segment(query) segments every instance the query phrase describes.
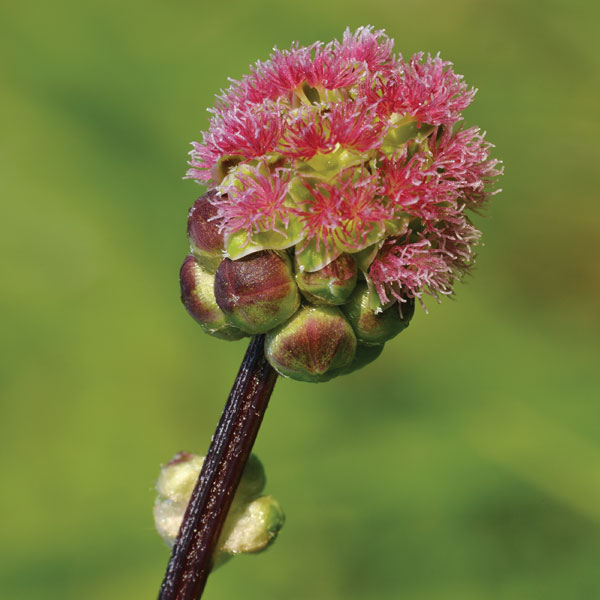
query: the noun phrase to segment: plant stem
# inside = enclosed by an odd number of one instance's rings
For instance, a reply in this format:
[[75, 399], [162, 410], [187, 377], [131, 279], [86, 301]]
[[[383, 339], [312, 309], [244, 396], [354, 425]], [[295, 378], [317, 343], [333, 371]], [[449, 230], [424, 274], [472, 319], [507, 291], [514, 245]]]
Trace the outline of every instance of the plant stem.
[[159, 594], [158, 600], [198, 600], [201, 596], [211, 569], [214, 551], [235, 492], [250, 454], [278, 375], [266, 360], [264, 354], [264, 335], [252, 338], [222, 414], [182, 522]]

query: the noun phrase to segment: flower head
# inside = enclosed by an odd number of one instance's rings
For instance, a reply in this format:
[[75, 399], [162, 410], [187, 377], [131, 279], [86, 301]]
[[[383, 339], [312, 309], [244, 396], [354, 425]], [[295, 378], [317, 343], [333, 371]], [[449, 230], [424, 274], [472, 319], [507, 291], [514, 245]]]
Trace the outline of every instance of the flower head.
[[263, 250], [293, 253], [295, 267], [301, 272], [317, 272], [347, 253], [353, 256], [371, 297], [367, 305], [379, 311], [394, 301], [421, 300], [426, 293], [438, 298], [452, 293], [455, 282], [471, 269], [480, 233], [471, 222], [466, 212], [480, 209], [490, 195], [493, 182], [502, 170], [499, 161], [490, 158], [491, 145], [478, 128], [461, 126], [462, 112], [472, 101], [475, 93], [454, 71], [450, 62], [420, 52], [408, 59], [393, 54], [393, 41], [382, 31], [363, 26], [354, 32], [346, 30], [341, 41], [317, 42], [305, 48], [295, 43], [289, 50], [275, 50], [268, 61], [255, 63], [250, 74], [235, 82], [218, 97], [208, 129], [201, 143], [194, 143], [187, 177], [206, 183], [216, 191], [209, 198], [216, 212], [212, 218], [222, 234], [225, 253], [232, 261]]

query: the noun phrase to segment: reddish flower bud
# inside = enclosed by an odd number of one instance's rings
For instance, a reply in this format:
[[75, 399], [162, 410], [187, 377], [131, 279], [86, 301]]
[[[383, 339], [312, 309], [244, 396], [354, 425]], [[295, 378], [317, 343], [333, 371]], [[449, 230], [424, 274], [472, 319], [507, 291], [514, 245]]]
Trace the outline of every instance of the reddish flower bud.
[[334, 377], [351, 364], [355, 356], [356, 338], [351, 327], [340, 310], [332, 306], [322, 306], [316, 307], [306, 306], [299, 310], [290, 320], [267, 335], [265, 343], [265, 353], [270, 363], [281, 375], [302, 381], [315, 382], [326, 381]]
[[228, 322], [225, 315], [216, 302], [214, 292], [214, 275], [202, 267], [191, 254], [186, 257], [180, 271], [181, 299], [188, 312], [201, 326], [206, 333], [222, 339], [235, 340], [242, 338], [246, 334]]
[[291, 261], [286, 253], [278, 253], [270, 251], [260, 251], [234, 261], [228, 258], [223, 260], [216, 273], [214, 289], [217, 304], [227, 316], [229, 321], [247, 333], [251, 335], [265, 333], [285, 321], [296, 312], [300, 303], [300, 294], [292, 273]]
[[217, 269], [224, 256], [224, 237], [219, 231], [217, 216], [217, 208], [211, 203], [217, 196], [217, 192], [213, 189], [197, 199], [189, 212], [187, 231], [191, 251], [196, 257], [200, 264], [213, 272]]
[[296, 281], [303, 295], [313, 304], [320, 304], [341, 305], [346, 301], [354, 289], [357, 281], [357, 264], [351, 255], [344, 253], [321, 269], [310, 273], [300, 269], [296, 263]]
[[370, 292], [366, 283], [360, 282], [347, 303], [343, 306], [343, 310], [353, 328], [358, 340], [367, 344], [381, 344], [391, 339], [407, 327], [414, 313], [414, 299], [410, 298], [403, 302], [399, 302], [382, 311], [373, 310], [370, 300]]

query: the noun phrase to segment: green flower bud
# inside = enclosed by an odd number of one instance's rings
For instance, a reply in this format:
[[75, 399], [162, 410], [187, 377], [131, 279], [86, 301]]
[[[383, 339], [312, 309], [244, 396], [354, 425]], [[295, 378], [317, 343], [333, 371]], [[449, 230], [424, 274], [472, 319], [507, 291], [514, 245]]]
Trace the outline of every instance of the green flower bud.
[[341, 305], [346, 301], [354, 289], [357, 279], [357, 267], [353, 257], [349, 254], [344, 253], [323, 268], [313, 272], [308, 272], [300, 268], [296, 261], [296, 271], [295, 275], [296, 281], [303, 295], [313, 304]]
[[217, 304], [227, 316], [229, 322], [238, 327], [243, 331], [252, 335], [265, 333], [285, 321], [296, 312], [300, 303], [300, 294], [292, 273], [291, 261], [286, 253], [281, 254], [269, 251], [260, 251], [236, 260], [225, 259], [218, 268], [215, 278], [214, 290]]
[[245, 336], [244, 332], [228, 322], [224, 313], [217, 304], [214, 292], [214, 275], [200, 265], [193, 255], [188, 255], [183, 264], [180, 271], [181, 299], [188, 312], [201, 326], [206, 333], [222, 339], [231, 340], [236, 340]]
[[375, 345], [365, 344], [358, 342], [356, 350], [355, 357], [351, 364], [343, 370], [340, 374], [348, 374], [360, 369], [369, 364], [379, 357], [383, 351], [384, 347], [384, 344]]
[[189, 212], [187, 231], [191, 251], [203, 267], [214, 273], [218, 267], [224, 256], [224, 236], [219, 232], [218, 223], [215, 219], [218, 213], [217, 208], [211, 203], [217, 196], [217, 192], [213, 189], [197, 199]]
[[414, 299], [408, 299], [402, 303], [396, 303], [383, 311], [371, 308], [370, 292], [366, 283], [360, 282], [346, 304], [342, 308], [356, 334], [357, 339], [366, 344], [381, 344], [391, 339], [407, 327], [414, 313]]
[[[278, 502], [270, 496], [260, 496], [266, 481], [264, 469], [260, 461], [255, 455], [251, 455], [234, 498], [218, 542], [215, 554], [215, 565], [220, 565], [231, 555], [242, 553], [252, 553], [262, 551], [273, 542], [284, 523], [285, 517]], [[189, 453], [179, 453], [162, 469], [156, 484], [158, 495], [154, 509], [154, 517], [157, 530], [170, 548], [174, 543], [190, 498], [203, 464], [204, 457]]]
[[356, 338], [351, 327], [338, 308], [331, 306], [304, 306], [290, 320], [267, 335], [265, 343], [265, 353], [270, 363], [281, 375], [301, 381], [315, 382], [326, 381], [337, 375], [343, 369], [351, 364], [355, 356]]

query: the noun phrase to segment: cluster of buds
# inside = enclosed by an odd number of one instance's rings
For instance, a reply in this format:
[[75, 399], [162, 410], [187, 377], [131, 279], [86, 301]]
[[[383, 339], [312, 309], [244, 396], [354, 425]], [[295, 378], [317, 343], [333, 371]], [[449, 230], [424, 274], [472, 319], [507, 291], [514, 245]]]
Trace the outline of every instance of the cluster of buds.
[[[284, 523], [285, 517], [277, 501], [270, 495], [261, 495], [266, 483], [266, 478], [263, 466], [259, 459], [252, 454], [245, 468], [215, 550], [214, 566], [220, 566], [233, 555], [245, 553], [256, 553], [264, 550], [273, 543]], [[204, 457], [191, 453], [179, 452], [162, 468], [156, 484], [157, 497], [154, 508], [154, 517], [157, 530], [169, 547], [173, 546], [195, 485], [202, 468]]]
[[252, 335], [267, 333], [265, 347], [267, 359], [281, 375], [304, 381], [319, 382], [364, 366], [380, 354], [386, 342], [407, 327], [414, 312], [414, 300], [409, 298], [383, 305], [359, 268], [360, 258], [344, 252], [321, 268], [313, 271], [304, 270], [290, 249], [262, 249], [234, 260], [225, 256], [225, 237], [218, 227], [216, 202], [221, 197], [213, 190], [198, 198], [190, 211], [188, 229], [191, 251], [183, 263], [180, 274], [182, 300], [189, 313], [199, 322], [205, 332], [223, 339], [233, 340]]
[[470, 270], [480, 234], [465, 213], [479, 209], [490, 194], [489, 186], [501, 171], [498, 161], [488, 157], [491, 146], [477, 127], [460, 127], [461, 114], [475, 94], [442, 58], [417, 54], [407, 61], [392, 53], [393, 42], [382, 32], [368, 27], [345, 33], [342, 40], [277, 51], [219, 97], [202, 143], [194, 143], [188, 177], [209, 185], [210, 191], [198, 199], [190, 211], [188, 229], [191, 251], [181, 270], [182, 301], [207, 333], [229, 340], [266, 333], [266, 358], [281, 375], [304, 381], [318, 382], [360, 368], [381, 354], [384, 344], [408, 326], [416, 304], [426, 292], [437, 298], [452, 293], [454, 283]]

